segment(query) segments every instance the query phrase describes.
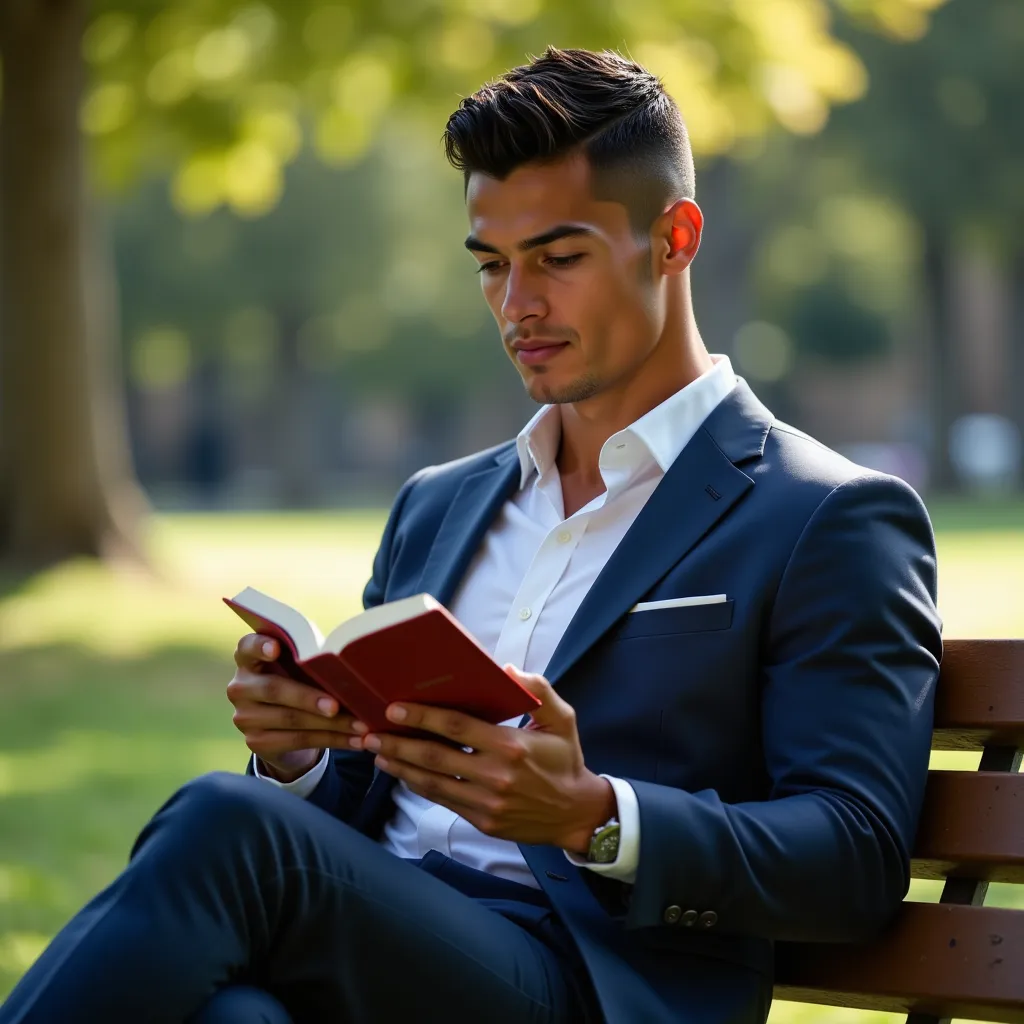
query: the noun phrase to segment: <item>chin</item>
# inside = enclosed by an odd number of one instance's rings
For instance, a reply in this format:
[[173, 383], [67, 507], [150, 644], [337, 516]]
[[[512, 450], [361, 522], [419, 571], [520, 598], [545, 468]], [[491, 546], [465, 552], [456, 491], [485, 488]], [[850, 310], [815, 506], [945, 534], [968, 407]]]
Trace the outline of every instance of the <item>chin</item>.
[[530, 398], [539, 404], [573, 404], [592, 398], [602, 390], [601, 384], [594, 376], [587, 374], [576, 378], [562, 379], [550, 374], [537, 374], [523, 381]]

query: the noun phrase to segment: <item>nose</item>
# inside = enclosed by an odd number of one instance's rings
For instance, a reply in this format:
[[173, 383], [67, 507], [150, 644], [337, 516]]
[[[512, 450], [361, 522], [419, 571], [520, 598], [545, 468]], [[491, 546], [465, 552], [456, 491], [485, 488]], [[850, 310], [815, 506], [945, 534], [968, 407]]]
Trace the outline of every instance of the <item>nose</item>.
[[537, 280], [522, 267], [510, 266], [506, 280], [505, 294], [501, 309], [502, 316], [508, 323], [519, 323], [530, 317], [543, 318], [546, 312], [546, 305]]

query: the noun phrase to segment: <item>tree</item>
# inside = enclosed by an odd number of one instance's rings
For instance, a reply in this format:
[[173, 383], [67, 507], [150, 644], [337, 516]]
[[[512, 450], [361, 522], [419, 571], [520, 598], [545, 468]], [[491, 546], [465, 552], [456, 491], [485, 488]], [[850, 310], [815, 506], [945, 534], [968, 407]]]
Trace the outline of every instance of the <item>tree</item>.
[[[628, 41], [630, 52], [662, 76], [681, 103], [697, 154], [719, 153], [778, 124], [796, 133], [813, 133], [824, 125], [831, 105], [857, 99], [867, 85], [863, 66], [852, 49], [832, 35], [827, 0], [761, 0], [723, 4], [684, 0], [671, 5], [609, 5], [601, 0], [484, 0], [471, 6], [451, 0], [430, 5], [226, 0], [136, 0], [128, 11], [114, 0], [101, 1], [89, 15], [85, 0], [8, 0], [0, 6], [0, 53], [3, 59], [2, 170], [0, 248], [3, 252], [2, 425], [0, 463], [0, 558], [40, 566], [69, 555], [141, 549], [136, 534], [144, 506], [132, 479], [110, 358], [116, 334], [84, 272], [100, 265], [89, 256], [81, 129], [88, 138], [94, 178], [116, 188], [156, 168], [176, 167], [173, 189], [179, 208], [199, 216], [225, 204], [244, 217], [271, 209], [282, 191], [282, 169], [300, 149], [306, 118], [318, 153], [331, 164], [349, 164], [364, 154], [384, 111], [397, 102], [439, 118], [457, 96], [550, 42], [599, 48]], [[919, 38], [939, 0], [841, 0], [837, 7], [859, 24], [900, 39]]]
[[1011, 403], [1015, 366], [1024, 366], [1019, 354], [1024, 336], [1024, 309], [1015, 300], [1014, 278], [1024, 258], [1018, 225], [1024, 222], [1024, 140], [1019, 128], [1020, 55], [1024, 47], [1024, 7], [1016, 0], [978, 0], [970, 5], [951, 4], [937, 14], [927, 45], [897, 54], [879, 40], [864, 35], [850, 37], [871, 70], [873, 86], [863, 101], [844, 110], [832, 126], [849, 150], [861, 149], [860, 165], [876, 186], [892, 195], [918, 222], [922, 240], [922, 289], [925, 300], [932, 399], [935, 485], [945, 488], [957, 487], [947, 448], [951, 424], [961, 415], [970, 412], [965, 361], [970, 359], [970, 341], [954, 285], [967, 263], [979, 260], [1001, 294], [998, 302], [1009, 312], [1010, 326], [1005, 348], [1005, 407], [996, 411], [1016, 417], [1024, 430], [1024, 414]]
[[73, 554], [110, 555], [136, 553], [135, 524], [144, 505], [130, 475], [108, 329], [114, 300], [89, 250], [101, 237], [87, 229], [88, 200], [83, 196], [82, 147], [77, 122], [77, 102], [82, 86], [80, 43], [85, 20], [85, 0], [62, 0], [45, 4], [13, 3], [0, 5], [0, 37], [3, 41], [3, 116], [0, 125], [0, 254], [3, 262], [0, 385], [0, 551], [27, 565], [45, 564]]

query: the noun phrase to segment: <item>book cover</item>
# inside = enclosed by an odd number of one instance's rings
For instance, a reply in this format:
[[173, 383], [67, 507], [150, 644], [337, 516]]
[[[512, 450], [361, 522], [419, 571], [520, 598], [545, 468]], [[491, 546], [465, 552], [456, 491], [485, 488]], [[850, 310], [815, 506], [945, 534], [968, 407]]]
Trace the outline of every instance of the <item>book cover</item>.
[[375, 731], [416, 733], [388, 721], [384, 714], [387, 704], [402, 701], [452, 708], [494, 724], [531, 712], [540, 702], [497, 664], [483, 646], [437, 601], [425, 594], [369, 609], [342, 624], [324, 640], [316, 626], [296, 610], [250, 587], [233, 598], [224, 600], [255, 632], [277, 639], [283, 651], [275, 669], [282, 674], [317, 686], [336, 698], [341, 705]]

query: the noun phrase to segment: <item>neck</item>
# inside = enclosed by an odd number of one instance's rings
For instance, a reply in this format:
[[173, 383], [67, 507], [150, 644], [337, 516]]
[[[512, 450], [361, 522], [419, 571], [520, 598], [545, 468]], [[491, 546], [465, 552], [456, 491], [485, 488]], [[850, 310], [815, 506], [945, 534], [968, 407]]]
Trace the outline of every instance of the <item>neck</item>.
[[665, 324], [657, 343], [650, 355], [626, 380], [607, 388], [583, 402], [560, 405], [561, 441], [557, 462], [561, 477], [573, 477], [584, 490], [589, 489], [599, 494], [603, 488], [599, 468], [600, 450], [609, 437], [628, 426], [709, 370], [713, 365], [699, 332], [693, 312], [687, 271], [679, 280], [679, 285], [666, 312]]

